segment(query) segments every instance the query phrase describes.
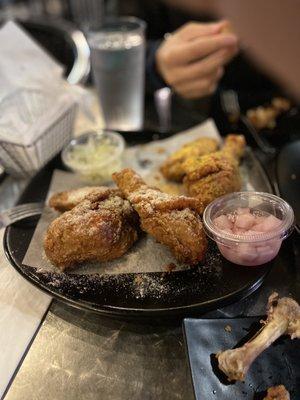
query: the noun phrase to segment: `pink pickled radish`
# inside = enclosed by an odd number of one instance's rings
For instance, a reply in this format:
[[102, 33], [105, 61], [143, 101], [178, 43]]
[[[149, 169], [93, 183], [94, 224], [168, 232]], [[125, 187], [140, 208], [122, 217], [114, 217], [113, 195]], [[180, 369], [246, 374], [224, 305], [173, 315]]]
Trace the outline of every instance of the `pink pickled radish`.
[[233, 226], [233, 223], [228, 219], [226, 215], [221, 215], [213, 220], [216, 226], [220, 229], [227, 230], [231, 230]]
[[277, 229], [280, 224], [281, 224], [281, 220], [272, 215], [267, 216], [269, 217], [265, 217], [264, 221], [260, 222], [260, 223], [253, 226], [252, 230], [259, 232], [264, 232], [264, 233], [272, 231]]
[[250, 214], [250, 208], [247, 207], [245, 208], [238, 207], [236, 211], [236, 213], [237, 215]]
[[258, 232], [251, 229], [246, 231], [245, 230], [244, 235], [249, 236], [254, 236], [252, 235], [256, 236], [258, 233]]
[[246, 234], [247, 231], [244, 229], [234, 227], [232, 231], [232, 233], [236, 234], [237, 235], [242, 235]]
[[237, 215], [236, 219], [234, 224], [236, 228], [239, 228], [247, 230], [251, 229], [252, 227], [255, 223], [255, 218], [252, 214], [248, 213], [247, 215], [246, 213], [244, 214]]
[[261, 216], [255, 215], [255, 224], [257, 224], [262, 223], [265, 219], [266, 217], [265, 216]]
[[252, 262], [256, 259], [258, 255], [256, 249], [256, 247], [250, 244], [244, 243], [240, 243], [238, 247], [238, 251], [240, 256], [243, 261]]
[[[258, 237], [257, 235], [269, 232], [276, 231], [281, 223], [281, 220], [272, 215], [264, 216], [252, 214], [249, 208], [237, 208], [233, 213], [221, 215], [214, 219], [214, 222], [217, 227], [225, 232], [246, 237], [245, 238], [245, 244], [243, 241], [233, 243], [228, 238], [228, 243], [226, 244], [217, 243], [220, 251], [225, 258], [232, 262], [237, 264], [250, 266], [259, 265], [266, 263], [273, 259], [277, 254], [281, 246], [282, 241], [279, 237], [271, 240], [263, 240], [255, 242], [251, 242], [252, 238], [250, 236]], [[247, 244], [247, 235], [250, 241]]]
[[256, 248], [256, 250], [260, 253], [273, 253], [274, 250], [269, 246], [264, 243], [262, 245], [258, 245]]
[[267, 242], [269, 243], [268, 244], [274, 252], [278, 252], [281, 246], [282, 242], [282, 240], [280, 239], [275, 239]]

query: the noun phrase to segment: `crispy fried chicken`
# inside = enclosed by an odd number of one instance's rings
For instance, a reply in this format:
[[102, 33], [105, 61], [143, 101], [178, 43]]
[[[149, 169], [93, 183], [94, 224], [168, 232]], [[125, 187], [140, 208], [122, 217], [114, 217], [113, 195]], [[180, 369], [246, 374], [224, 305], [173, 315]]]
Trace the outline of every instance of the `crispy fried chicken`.
[[58, 211], [62, 212], [70, 210], [77, 205], [82, 201], [88, 196], [92, 194], [97, 194], [102, 195], [105, 197], [111, 194], [121, 195], [121, 193], [118, 189], [101, 186], [87, 186], [89, 187], [84, 187], [76, 189], [56, 193], [51, 196], [49, 200], [49, 206], [54, 209]]
[[267, 391], [267, 396], [262, 400], [290, 400], [290, 396], [284, 385], [277, 385], [279, 386], [270, 387]]
[[206, 137], [208, 138], [201, 138], [192, 142], [186, 144], [181, 148], [177, 151], [172, 154], [163, 164], [160, 169], [163, 175], [166, 179], [178, 182], [182, 181], [185, 174], [183, 167], [183, 163], [191, 157], [201, 156], [216, 151], [218, 147], [218, 142], [214, 139]]
[[[109, 189], [102, 190], [90, 193], [87, 197], [76, 206], [69, 211], [67, 211], [57, 218], [49, 225], [44, 241], [44, 248], [46, 255], [52, 263], [60, 269], [63, 270], [84, 262], [107, 261], [120, 257], [131, 247], [138, 237], [138, 217], [128, 201], [118, 195], [118, 191]], [[75, 203], [69, 202], [70, 198], [64, 203], [60, 203], [60, 210], [63, 204], [66, 206]]]
[[206, 252], [207, 242], [201, 221], [198, 214], [204, 210], [199, 200], [181, 196], [170, 195], [162, 192], [157, 189], [147, 186], [140, 176], [130, 169], [124, 169], [123, 171], [113, 174], [113, 179], [126, 197], [140, 216], [141, 226], [143, 230], [151, 235], [159, 242], [169, 247], [172, 252], [179, 261], [192, 265], [196, 264], [202, 260]]
[[186, 174], [183, 183], [189, 195], [200, 199], [205, 206], [218, 197], [241, 189], [241, 180], [238, 167], [240, 159], [244, 153], [245, 141], [243, 135], [228, 135], [225, 140], [222, 150], [200, 157], [189, 158], [183, 165]]

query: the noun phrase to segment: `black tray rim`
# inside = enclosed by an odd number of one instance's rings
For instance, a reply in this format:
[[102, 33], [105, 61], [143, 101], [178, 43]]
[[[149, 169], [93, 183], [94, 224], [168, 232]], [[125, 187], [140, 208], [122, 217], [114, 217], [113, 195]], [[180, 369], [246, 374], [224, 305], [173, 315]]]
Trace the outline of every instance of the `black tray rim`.
[[201, 313], [207, 312], [220, 306], [226, 306], [238, 301], [242, 300], [250, 295], [258, 289], [262, 285], [263, 281], [271, 270], [272, 266], [256, 281], [251, 286], [247, 285], [233, 293], [214, 300], [182, 306], [163, 308], [157, 308], [153, 309], [149, 308], [129, 308], [117, 306], [102, 305], [98, 305], [94, 303], [90, 303], [83, 301], [78, 302], [54, 291], [51, 291], [47, 286], [40, 282], [32, 274], [26, 274], [23, 270], [14, 260], [9, 250], [8, 242], [9, 226], [5, 231], [3, 239], [3, 245], [6, 257], [9, 262], [19, 274], [35, 287], [55, 299], [66, 303], [76, 308], [91, 311], [99, 314], [121, 316], [127, 315], [139, 317], [140, 316], [149, 317], [176, 316], [179, 314], [183, 315], [187, 312], [195, 313], [201, 309]]
[[[75, 308], [89, 311], [108, 316], [136, 318], [150, 318], [163, 317], [176, 318], [181, 317], [183, 318], [197, 314], [200, 315], [212, 310], [229, 305], [237, 301], [240, 301], [247, 297], [257, 290], [262, 284], [264, 280], [272, 268], [272, 264], [259, 279], [228, 295], [223, 296], [215, 300], [211, 300], [204, 302], [181, 306], [173, 307], [157, 308], [153, 309], [149, 308], [129, 308], [118, 306], [111, 306], [103, 304], [99, 305], [95, 303], [90, 303], [82, 300], [78, 301], [69, 298], [64, 295], [51, 290], [30, 273], [25, 273], [20, 265], [16, 263], [9, 249], [8, 240], [11, 227], [9, 225], [5, 230], [3, 238], [3, 246], [5, 255], [8, 261], [21, 276], [38, 289], [55, 299], [63, 302]], [[269, 187], [270, 192], [275, 193], [269, 177], [260, 161], [251, 148], [246, 147], [260, 168], [265, 180]], [[60, 158], [60, 152], [45, 165], [33, 175], [19, 196], [17, 205], [27, 191], [29, 186], [39, 173], [55, 160]]]

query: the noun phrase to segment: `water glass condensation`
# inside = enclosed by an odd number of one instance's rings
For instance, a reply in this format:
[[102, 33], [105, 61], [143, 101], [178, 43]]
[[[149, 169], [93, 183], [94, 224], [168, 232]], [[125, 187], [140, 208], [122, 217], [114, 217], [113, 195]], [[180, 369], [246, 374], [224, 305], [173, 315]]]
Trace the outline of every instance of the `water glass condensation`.
[[88, 38], [91, 51], [92, 72], [94, 81], [98, 94], [106, 128], [124, 131], [136, 131], [141, 129], [143, 125], [144, 109], [145, 59], [145, 29], [146, 25], [144, 21], [131, 17], [122, 17], [124, 18], [111, 19], [104, 21], [101, 28], [97, 31], [89, 32]]

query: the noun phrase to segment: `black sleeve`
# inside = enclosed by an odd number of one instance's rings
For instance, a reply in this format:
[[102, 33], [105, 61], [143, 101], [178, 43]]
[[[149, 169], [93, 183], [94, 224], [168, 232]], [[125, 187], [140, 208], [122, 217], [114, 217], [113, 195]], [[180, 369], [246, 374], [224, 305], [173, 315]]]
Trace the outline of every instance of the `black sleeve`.
[[155, 61], [156, 52], [161, 43], [161, 40], [148, 40], [147, 44], [146, 59], [146, 90], [151, 93], [163, 87], [167, 86], [167, 85], [162, 78], [158, 72], [156, 66], [156, 59]]

